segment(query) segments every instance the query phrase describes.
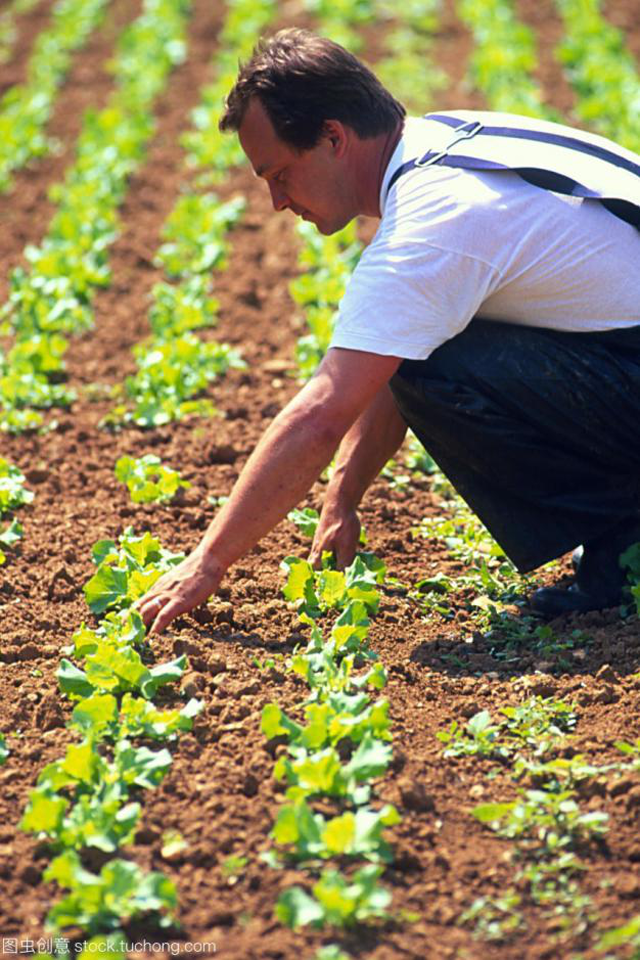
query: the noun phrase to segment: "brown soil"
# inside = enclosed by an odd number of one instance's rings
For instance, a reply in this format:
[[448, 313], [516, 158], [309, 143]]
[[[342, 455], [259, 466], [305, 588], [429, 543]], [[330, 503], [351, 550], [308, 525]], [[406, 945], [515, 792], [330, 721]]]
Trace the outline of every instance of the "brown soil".
[[[265, 425], [297, 389], [289, 374], [298, 328], [287, 287], [297, 270], [292, 218], [273, 216], [264, 188], [245, 169], [234, 174], [219, 192], [224, 199], [241, 191], [249, 201], [248, 213], [233, 232], [229, 268], [214, 280], [221, 307], [216, 337], [240, 346], [248, 365], [211, 387], [220, 417], [147, 431], [131, 430], [112, 435], [97, 428], [110, 402], [89, 399], [85, 386], [117, 383], [132, 366], [129, 347], [145, 335], [148, 292], [159, 275], [152, 262], [161, 227], [183, 179], [178, 140], [214, 52], [221, 10], [205, 0], [196, 0], [188, 62], [175, 72], [158, 112], [159, 126], [146, 162], [134, 177], [122, 214], [122, 232], [112, 251], [113, 284], [96, 298], [96, 328], [73, 343], [68, 356], [69, 380], [81, 396], [71, 411], [57, 415], [57, 428], [40, 436], [2, 437], [2, 454], [25, 470], [36, 499], [20, 512], [26, 537], [0, 572], [0, 692], [10, 757], [0, 771], [0, 938], [37, 939], [57, 890], [41, 881], [47, 852], [16, 827], [41, 767], [60, 756], [71, 737], [64, 726], [71, 708], [58, 692], [55, 673], [63, 648], [88, 614], [81, 589], [92, 572], [90, 548], [99, 538], [115, 538], [127, 526], [151, 530], [170, 548], [187, 550], [195, 545], [215, 511], [207, 498], [227, 494]], [[598, 765], [616, 759], [615, 740], [640, 737], [640, 642], [637, 617], [622, 621], [613, 613], [591, 614], [552, 624], [561, 641], [580, 629], [590, 640], [564, 663], [551, 654], [543, 661], [525, 651], [514, 666], [492, 658], [488, 641], [473, 631], [462, 602], [453, 620], [425, 618], [409, 599], [389, 587], [372, 630], [372, 642], [389, 672], [388, 695], [394, 730], [394, 767], [378, 786], [378, 797], [396, 804], [404, 819], [391, 833], [396, 858], [385, 879], [394, 896], [394, 918], [340, 940], [354, 957], [561, 960], [578, 955], [594, 960], [594, 931], [561, 941], [549, 912], [524, 906], [527, 931], [510, 942], [485, 944], [455, 920], [479, 896], [498, 895], [510, 885], [516, 868], [509, 858], [509, 846], [475, 822], [468, 812], [478, 801], [512, 797], [515, 789], [505, 770], [489, 781], [487, 763], [474, 759], [444, 761], [436, 732], [485, 708], [494, 711], [533, 692], [576, 701], [579, 719], [572, 748]], [[272, 777], [273, 752], [260, 732], [260, 709], [272, 699], [292, 711], [306, 693], [278, 663], [302, 639], [296, 616], [282, 599], [279, 560], [288, 553], [304, 554], [307, 545], [290, 524], [284, 523], [233, 570], [207, 612], [183, 618], [153, 644], [158, 661], [185, 651], [191, 666], [181, 689], [207, 702], [193, 730], [172, 747], [174, 766], [160, 787], [145, 794], [142, 826], [126, 857], [170, 876], [179, 886], [181, 931], [158, 938], [216, 943], [218, 955], [232, 960], [311, 957], [318, 946], [336, 939], [328, 933], [290, 932], [273, 919], [278, 891], [297, 877], [294, 871], [274, 872], [259, 861], [283, 793]], [[87, 103], [103, 103], [110, 84], [98, 66], [112, 47], [114, 30], [79, 57], [53, 125], [65, 152], [33, 167], [4, 207], [7, 226], [0, 251], [5, 272], [17, 262], [22, 245], [44, 234], [51, 211], [44, 197], [70, 157], [81, 111]], [[612, 787], [613, 777], [587, 803], [612, 817], [605, 844], [583, 852], [587, 869], [580, 885], [599, 913], [597, 930], [620, 924], [639, 911], [638, 775]], [[362, 507], [371, 548], [386, 560], [390, 574], [409, 584], [438, 571], [462, 572], [440, 544], [411, 534], [422, 517], [441, 512], [425, 478], [404, 491], [377, 480]], [[118, 455], [156, 453], [194, 484], [178, 506], [134, 506], [112, 472]], [[462, 83], [470, 41], [448, 5], [437, 57], [450, 67], [453, 83], [441, 98], [442, 107], [482, 104]], [[172, 828], [184, 834], [188, 848], [168, 859], [161, 856], [161, 834]], [[638, 37], [632, 0], [608, 4]], [[232, 854], [249, 860], [236, 883], [225, 876], [222, 864]], [[134, 15], [134, 5], [118, 0], [113, 10], [119, 24]], [[129, 940], [153, 940], [154, 930], [128, 927]], [[537, 24], [539, 4], [522, 0], [521, 13]], [[259, 671], [255, 659], [276, 658], [276, 667]], [[323, 484], [317, 485], [307, 502], [320, 504]], [[177, 690], [167, 702], [181, 702]]]

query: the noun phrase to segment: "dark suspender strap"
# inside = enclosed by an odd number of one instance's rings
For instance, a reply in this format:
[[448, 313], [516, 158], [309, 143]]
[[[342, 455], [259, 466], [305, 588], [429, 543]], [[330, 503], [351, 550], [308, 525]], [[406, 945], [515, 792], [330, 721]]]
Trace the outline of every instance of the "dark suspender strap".
[[[601, 146], [562, 134], [556, 134], [551, 132], [511, 127], [487, 126], [483, 125], [481, 132], [487, 135], [509, 137], [519, 139], [524, 139], [552, 144], [581, 152], [611, 163], [640, 177], [640, 165]], [[466, 125], [466, 121], [457, 118], [435, 114], [430, 114], [425, 118], [444, 123], [455, 129]]]
[[[440, 152], [430, 151], [421, 157], [405, 162], [393, 174], [387, 188], [387, 193], [400, 177], [413, 169], [434, 164], [477, 170], [498, 170], [515, 172], [528, 182], [538, 187], [565, 194], [598, 199], [613, 214], [640, 229], [640, 207], [621, 199], [602, 198], [587, 189], [571, 178], [542, 168], [519, 167], [508, 166], [494, 161], [462, 156], [450, 156], [445, 150]], [[481, 132], [488, 135], [533, 140], [567, 148], [590, 155], [640, 176], [640, 165], [605, 148], [561, 134], [518, 128], [484, 126], [476, 122], [469, 123], [456, 117], [431, 114], [426, 118], [444, 123], [459, 132], [460, 136], [449, 145], [448, 149], [460, 140], [469, 139]]]

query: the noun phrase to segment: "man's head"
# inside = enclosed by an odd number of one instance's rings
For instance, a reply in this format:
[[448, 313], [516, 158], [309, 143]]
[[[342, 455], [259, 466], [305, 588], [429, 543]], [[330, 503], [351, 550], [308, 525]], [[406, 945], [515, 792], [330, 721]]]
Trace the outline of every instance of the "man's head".
[[241, 67], [237, 81], [228, 96], [219, 128], [237, 131], [242, 146], [258, 176], [264, 177], [269, 187], [274, 207], [278, 210], [290, 209], [296, 214], [315, 223], [322, 234], [334, 233], [360, 212], [376, 216], [382, 165], [401, 128], [405, 110], [363, 64], [339, 45], [303, 30], [289, 29], [259, 43], [250, 61]]
[[250, 101], [254, 96], [260, 100], [279, 138], [298, 151], [307, 150], [317, 145], [327, 120], [337, 120], [349, 127], [362, 139], [373, 138], [393, 131], [405, 116], [405, 109], [384, 87], [371, 71], [354, 56], [338, 44], [305, 30], [292, 28], [280, 31], [272, 37], [261, 40], [256, 47], [250, 60], [241, 67], [237, 80], [226, 100], [225, 110], [219, 122], [220, 129], [238, 131]]

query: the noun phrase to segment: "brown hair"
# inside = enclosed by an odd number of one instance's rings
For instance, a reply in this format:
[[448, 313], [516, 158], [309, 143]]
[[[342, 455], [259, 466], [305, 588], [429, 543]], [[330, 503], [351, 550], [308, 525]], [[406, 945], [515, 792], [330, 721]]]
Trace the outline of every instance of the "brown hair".
[[237, 80], [227, 97], [219, 125], [221, 131], [238, 131], [250, 100], [254, 95], [259, 98], [278, 136], [296, 150], [310, 149], [319, 142], [326, 120], [338, 120], [351, 128], [363, 140], [393, 131], [405, 115], [405, 109], [385, 88], [373, 73], [353, 55], [337, 43], [302, 29], [291, 28], [280, 31], [270, 38], [264, 38], [255, 46], [251, 59], [240, 68]]

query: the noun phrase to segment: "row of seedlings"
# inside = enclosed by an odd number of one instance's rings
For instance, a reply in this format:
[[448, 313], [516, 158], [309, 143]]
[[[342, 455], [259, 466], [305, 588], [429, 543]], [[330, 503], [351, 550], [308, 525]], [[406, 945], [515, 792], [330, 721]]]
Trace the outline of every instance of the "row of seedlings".
[[[628, 759], [597, 767], [571, 748], [571, 734], [578, 720], [573, 706], [565, 701], [535, 696], [515, 706], [502, 707], [497, 722], [487, 710], [474, 715], [464, 727], [453, 721], [449, 729], [436, 734], [444, 746], [444, 758], [472, 757], [495, 766], [486, 772], [485, 780], [507, 775], [511, 784], [517, 784], [515, 799], [480, 804], [470, 812], [479, 822], [488, 826], [501, 838], [516, 842], [509, 860], [517, 868], [511, 885], [497, 897], [481, 896], [461, 915], [459, 923], [472, 926], [478, 938], [504, 942], [526, 932], [527, 924], [522, 910], [530, 906], [540, 910], [560, 949], [567, 950], [574, 939], [584, 947], [598, 918], [590, 898], [583, 892], [580, 880], [585, 875], [589, 855], [601, 845], [608, 829], [608, 814], [593, 807], [592, 797], [607, 791], [615, 793], [618, 780], [639, 769], [640, 743], [616, 742], [616, 746]], [[595, 945], [601, 950], [627, 941], [638, 946], [639, 917], [632, 924], [598, 937]]]
[[[513, 725], [528, 717], [528, 749], [534, 751], [535, 761], [518, 754], [513, 765], [515, 779], [529, 778], [529, 789], [521, 789], [517, 800], [499, 804], [484, 804], [472, 811], [481, 822], [488, 823], [501, 837], [518, 840], [514, 859], [525, 864], [510, 888], [498, 897], [479, 897], [459, 920], [473, 926], [479, 938], [502, 941], [524, 930], [521, 889], [527, 889], [531, 901], [553, 915], [552, 924], [560, 938], [581, 937], [596, 919], [589, 899], [581, 892], [578, 880], [586, 865], [577, 859], [574, 848], [596, 844], [606, 831], [606, 814], [580, 808], [578, 792], [602, 772], [578, 755], [567, 761], [560, 756], [565, 741], [563, 732], [576, 721], [565, 704], [538, 700], [501, 711], [509, 718], [496, 725], [485, 711], [471, 719], [464, 732], [457, 724], [439, 736], [448, 746], [444, 756], [476, 755], [505, 759], [514, 757], [524, 731]], [[451, 618], [460, 602], [470, 615], [468, 652], [488, 656], [505, 666], [527, 660], [547, 665], [549, 669], [569, 669], [591, 640], [579, 629], [559, 638], [550, 627], [527, 615], [514, 616], [513, 608], [534, 585], [530, 579], [520, 577], [481, 524], [447, 485], [447, 516], [423, 521], [420, 533], [443, 540], [451, 556], [466, 565], [465, 575], [454, 580], [442, 573], [416, 584], [411, 596], [428, 612]], [[478, 6], [462, 0], [457, 9], [462, 19], [472, 30], [476, 44], [472, 62], [474, 84], [484, 93], [492, 109], [522, 113], [558, 121], [562, 119], [542, 102], [541, 91], [531, 75], [537, 63], [532, 31], [515, 19], [511, 2], [500, 0]], [[622, 942], [633, 934], [622, 927], [599, 940], [602, 950]], [[584, 4], [574, 4], [581, 31], [585, 29]], [[463, 669], [469, 666], [466, 654], [460, 658], [453, 653], [447, 658]], [[579, 116], [595, 125], [595, 111], [590, 115], [578, 106]], [[555, 710], [563, 723], [544, 728]], [[565, 59], [577, 47], [568, 40], [563, 47]], [[633, 574], [633, 557], [628, 558], [631, 583], [640, 581]], [[544, 755], [553, 757], [542, 762], [538, 759]]]
[[16, 267], [10, 274], [10, 297], [0, 315], [6, 318], [0, 333], [13, 333], [16, 342], [4, 357], [0, 357], [0, 428], [14, 432], [40, 427], [44, 419], [36, 408], [71, 405], [75, 395], [60, 381], [64, 375], [63, 355], [68, 345], [66, 334], [87, 330], [93, 322], [92, 299], [96, 287], [109, 285], [108, 249], [117, 236], [118, 212], [130, 176], [141, 161], [155, 126], [151, 111], [154, 100], [163, 89], [170, 71], [185, 56], [185, 34], [190, 8], [189, 0], [145, 0], [142, 14], [123, 31], [113, 68], [117, 87], [103, 110], [86, 113], [78, 143], [75, 160], [62, 183], [53, 186], [49, 194], [58, 207], [42, 244], [24, 249], [29, 268]]
[[11, 59], [18, 34], [16, 21], [22, 16], [28, 13], [39, 4], [41, 0], [13, 0], [0, 14], [0, 64], [5, 64]]
[[626, 45], [623, 33], [602, 17], [600, 0], [556, 0], [556, 5], [564, 23], [565, 35], [555, 54], [566, 66], [569, 80], [577, 95], [576, 112], [580, 119], [598, 132], [637, 152], [640, 151], [640, 79], [634, 57]]
[[150, 532], [137, 537], [127, 528], [118, 541], [99, 541], [92, 549], [96, 572], [83, 588], [91, 613], [102, 618], [96, 630], [84, 624], [75, 632], [56, 673], [61, 691], [74, 705], [68, 725], [77, 740], [68, 745], [64, 756], [43, 768], [31, 793], [20, 826], [46, 843], [52, 859], [43, 876], [44, 882], [53, 881], [66, 892], [47, 913], [46, 930], [55, 935], [59, 956], [70, 953], [69, 933], [85, 935], [85, 944], [75, 938], [73, 950], [84, 960], [100, 952], [125, 960], [123, 925], [143, 919], [150, 929], [176, 929], [178, 898], [174, 883], [159, 872], [146, 872], [118, 852], [133, 842], [140, 823], [142, 790], [155, 788], [169, 771], [173, 759], [166, 745], [154, 750], [146, 743], [168, 744], [190, 728], [203, 703], [192, 698], [180, 709], [157, 704], [160, 689], [180, 679], [186, 667], [186, 656], [151, 666], [154, 656], [141, 618], [132, 606], [162, 574], [182, 560], [184, 555], [170, 554]]
[[[156, 284], [152, 290], [152, 304], [148, 315], [153, 335], [133, 348], [137, 372], [125, 380], [122, 399], [102, 421], [102, 426], [116, 428], [127, 424], [151, 428], [192, 415], [211, 416], [215, 411], [210, 399], [197, 397], [211, 381], [231, 367], [244, 367], [238, 354], [227, 345], [199, 339], [193, 331], [215, 325], [218, 303], [211, 294], [211, 271], [225, 269], [227, 257], [226, 233], [238, 222], [246, 203], [238, 197], [222, 204], [215, 193], [203, 189], [203, 176], [181, 193], [162, 230], [163, 242], [154, 260], [156, 266], [163, 268], [167, 280]], [[207, 163], [218, 176], [236, 158], [222, 147], [216, 118], [223, 90], [228, 90], [230, 61], [248, 54], [259, 32], [274, 12], [272, 1], [255, 5], [244, 0], [234, 0], [219, 37], [220, 50], [215, 63], [216, 79], [204, 88], [198, 105], [192, 113], [193, 127], [180, 139], [187, 152], [187, 165], [200, 169]]]
[[[380, 599], [378, 588], [385, 578], [385, 565], [371, 553], [360, 553], [344, 573], [331, 568], [328, 561], [317, 572], [303, 559], [288, 556], [281, 565], [288, 576], [283, 595], [298, 608], [301, 623], [309, 626], [310, 638], [305, 648], [295, 650], [287, 665], [290, 672], [305, 681], [310, 691], [297, 710], [299, 720], [288, 716], [277, 702], [267, 703], [262, 712], [262, 730], [267, 739], [284, 738], [287, 750], [276, 759], [274, 777], [286, 783], [285, 797], [270, 835], [276, 844], [262, 856], [275, 869], [292, 866], [308, 875], [310, 890], [296, 884], [282, 892], [276, 904], [276, 917], [289, 927], [332, 928], [343, 931], [373, 919], [385, 919], [392, 895], [379, 881], [386, 865], [392, 861], [392, 851], [385, 837], [385, 829], [401, 821], [394, 806], [376, 801], [373, 782], [387, 772], [392, 756], [388, 700], [374, 697], [384, 688], [388, 675], [367, 640], [371, 615], [377, 611]], [[305, 534], [312, 536], [319, 517], [315, 511], [303, 510], [289, 515]], [[334, 943], [319, 950], [316, 960], [346, 960], [347, 955]], [[337, 859], [344, 869], [326, 866]], [[365, 859], [366, 866], [354, 865]], [[319, 622], [327, 624], [324, 633]]]
[[459, 17], [472, 32], [474, 44], [469, 67], [471, 83], [484, 94], [491, 110], [515, 113], [560, 121], [559, 115], [545, 104], [540, 86], [533, 75], [537, 66], [537, 50], [533, 30], [516, 18], [512, 0], [485, 0], [481, 5], [470, 0], [458, 0], [456, 8]]
[[218, 39], [219, 48], [214, 62], [214, 79], [204, 88], [199, 104], [191, 113], [192, 128], [182, 136], [181, 143], [186, 152], [186, 165], [197, 173], [197, 183], [204, 185], [224, 181], [230, 169], [244, 163], [245, 157], [237, 138], [224, 135], [218, 130], [218, 121], [223, 101], [236, 80], [238, 63], [248, 59], [258, 38], [274, 17], [277, 10], [275, 0], [229, 0], [225, 20]]
[[11, 173], [27, 164], [30, 160], [47, 154], [53, 146], [45, 131], [60, 87], [69, 71], [73, 52], [81, 48], [103, 19], [109, 0], [59, 0], [52, 10], [53, 24], [37, 37], [27, 68], [27, 78], [24, 84], [13, 86], [0, 98], [0, 193], [7, 193], [12, 185]]

